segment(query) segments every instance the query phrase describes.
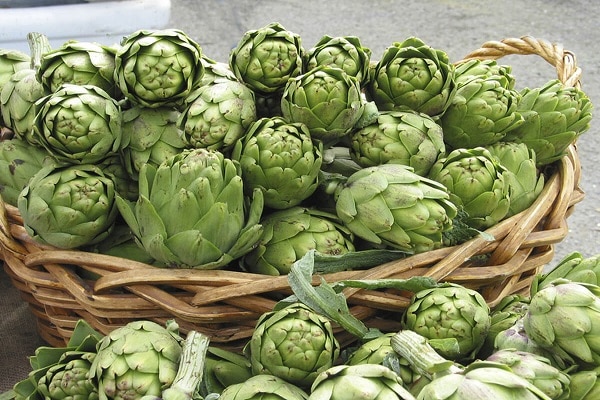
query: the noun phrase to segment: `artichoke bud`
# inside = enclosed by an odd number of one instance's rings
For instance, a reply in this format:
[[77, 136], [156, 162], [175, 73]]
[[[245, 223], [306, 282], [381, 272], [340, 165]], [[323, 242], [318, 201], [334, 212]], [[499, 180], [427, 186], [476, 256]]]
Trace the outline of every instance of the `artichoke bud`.
[[185, 99], [197, 86], [204, 74], [204, 66], [201, 61], [202, 50], [199, 44], [182, 31], [177, 29], [164, 29], [160, 30], [139, 30], [123, 38], [115, 56], [115, 65], [114, 78], [118, 87], [127, 99], [134, 103], [150, 108], [166, 106], [178, 107], [182, 105]]
[[577, 251], [574, 251], [564, 257], [547, 273], [536, 275], [532, 284], [531, 289], [532, 295], [552, 283], [556, 279], [567, 279], [571, 281], [597, 285], [600, 281], [599, 277], [600, 271], [600, 254], [588, 257]]
[[455, 69], [455, 78], [457, 86], [461, 86], [471, 80], [477, 78], [492, 78], [498, 80], [506, 89], [514, 89], [516, 80], [512, 72], [512, 67], [509, 65], [500, 65], [496, 60], [488, 59], [471, 59], [458, 64]]
[[289, 80], [284, 87], [281, 102], [281, 109], [282, 115], [286, 120], [296, 123], [303, 123], [308, 127], [311, 137], [322, 141], [325, 147], [329, 147], [351, 132], [359, 122], [364, 112], [366, 102], [362, 94], [359, 82], [340, 68], [325, 65], [317, 67]]
[[432, 48], [421, 40], [415, 37], [411, 37], [402, 42], [396, 42], [387, 48], [372, 70], [371, 80], [367, 86], [368, 91], [380, 110], [398, 110], [409, 109], [435, 117], [443, 115], [456, 93], [456, 85], [454, 75], [454, 66], [449, 61], [448, 55], [441, 50]]
[[71, 351], [66, 351], [55, 365], [51, 366], [38, 382], [38, 390], [41, 395], [48, 399], [57, 399], [94, 400], [99, 399], [98, 390], [94, 382], [89, 376], [91, 366], [96, 354], [95, 352]]
[[320, 65], [327, 65], [337, 67], [343, 69], [348, 75], [353, 76], [359, 81], [361, 86], [364, 86], [369, 80], [371, 53], [370, 49], [362, 45], [359, 38], [355, 36], [343, 36], [333, 37], [325, 34], [314, 46], [305, 53], [304, 71], [308, 71]]
[[267, 95], [282, 91], [287, 81], [302, 73], [302, 59], [305, 51], [302, 46], [300, 36], [288, 30], [279, 23], [275, 22], [258, 29], [247, 31], [230, 54], [229, 61], [229, 66], [237, 78], [253, 90], [263, 95]]
[[10, 79], [15, 72], [22, 69], [31, 69], [31, 57], [27, 54], [18, 50], [0, 49], [0, 93], [3, 87]]
[[554, 79], [549, 81], [544, 86], [533, 88], [526, 88], [521, 91], [517, 109], [523, 115], [524, 123], [506, 135], [505, 140], [524, 143], [535, 151], [538, 166], [546, 165], [563, 157], [568, 146], [576, 140], [580, 135], [589, 130], [593, 106], [587, 94], [579, 88], [567, 86], [558, 80]]
[[217, 400], [248, 400], [259, 399], [282, 400], [307, 400], [309, 396], [302, 388], [276, 376], [269, 374], [259, 374], [253, 376], [242, 382], [228, 386], [221, 393]]

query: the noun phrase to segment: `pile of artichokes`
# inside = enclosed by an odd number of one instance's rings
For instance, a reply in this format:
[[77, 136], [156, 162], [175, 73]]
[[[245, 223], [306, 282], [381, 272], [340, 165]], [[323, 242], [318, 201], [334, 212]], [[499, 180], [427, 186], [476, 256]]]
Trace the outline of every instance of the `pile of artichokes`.
[[[251, 337], [240, 347], [226, 349], [212, 344], [209, 337], [192, 330], [183, 335], [176, 321], [168, 319], [164, 326], [151, 320], [137, 320], [116, 328], [103, 336], [83, 320], [79, 321], [68, 344], [63, 348], [40, 347], [30, 359], [32, 370], [26, 378], [15, 384], [13, 390], [0, 395], [3, 400], [121, 399], [142, 400], [252, 400], [256, 399], [307, 400], [473, 400], [531, 399], [536, 400], [595, 400], [600, 392], [600, 351], [596, 329], [600, 323], [600, 255], [588, 258], [575, 251], [560, 261], [553, 271], [536, 275], [527, 293], [506, 295], [498, 305], [490, 308], [478, 292], [457, 284], [439, 283], [424, 289], [414, 286], [411, 302], [401, 316], [401, 330], [385, 331], [368, 327], [363, 333], [351, 332], [354, 340], [339, 341], [344, 335], [343, 313], [322, 311], [318, 306], [321, 294], [308, 298], [295, 288], [293, 297], [279, 301], [272, 311], [264, 313], [256, 323]], [[294, 268], [306, 261], [304, 256]]]
[[[135, 31], [113, 46], [73, 41], [52, 49], [43, 33], [29, 33], [30, 55], [8, 49], [0, 52], [0, 125], [4, 131], [0, 143], [0, 194], [5, 202], [18, 207], [26, 230], [38, 242], [60, 248], [120, 254], [161, 267], [206, 269], [231, 268], [274, 275], [283, 274], [310, 249], [325, 257], [376, 249], [402, 257], [460, 243], [505, 219], [529, 208], [544, 187], [545, 178], [572, 142], [589, 129], [592, 105], [584, 91], [553, 79], [539, 88], [517, 89], [510, 67], [487, 59], [451, 63], [446, 53], [414, 37], [390, 44], [376, 60], [357, 36], [324, 37], [307, 49], [299, 36], [276, 22], [245, 32], [225, 62], [213, 60], [192, 37], [177, 29]], [[121, 251], [137, 245], [139, 252]], [[115, 230], [129, 235], [111, 235]]]

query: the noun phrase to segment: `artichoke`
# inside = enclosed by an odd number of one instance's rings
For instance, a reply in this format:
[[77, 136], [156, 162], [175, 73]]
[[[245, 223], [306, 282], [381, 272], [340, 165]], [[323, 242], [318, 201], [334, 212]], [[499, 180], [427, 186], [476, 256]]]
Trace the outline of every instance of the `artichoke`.
[[558, 279], [537, 292], [532, 296], [528, 310], [523, 321], [525, 331], [528, 337], [540, 346], [555, 354], [567, 364], [590, 365], [600, 365], [600, 343], [597, 339], [600, 331], [600, 286], [571, 281], [563, 279]]
[[236, 80], [225, 78], [215, 78], [213, 81], [197, 88], [186, 99], [186, 103], [177, 122], [178, 127], [183, 133], [184, 138], [189, 142], [191, 147], [215, 149], [226, 152], [242, 137], [248, 128], [257, 118], [255, 99], [254, 94], [251, 89]]
[[317, 43], [304, 54], [304, 71], [308, 71], [318, 66], [325, 65], [340, 68], [349, 75], [355, 77], [359, 82], [362, 87], [369, 81], [371, 54], [371, 50], [363, 46], [359, 38], [355, 36], [341, 36], [333, 37], [329, 35], [323, 35]]
[[115, 65], [114, 78], [117, 86], [127, 99], [135, 103], [146, 107], [181, 106], [186, 97], [196, 88], [204, 73], [204, 67], [201, 62], [202, 52], [200, 45], [179, 29], [165, 29], [163, 30], [138, 30], [123, 38], [115, 56]]
[[378, 364], [360, 364], [356, 365], [336, 365], [318, 375], [311, 388], [309, 400], [385, 400], [414, 400], [415, 398], [408, 390], [404, 388], [400, 377], [389, 368]]
[[414, 173], [412, 168], [398, 164], [383, 164], [361, 169], [353, 174], [335, 190], [335, 206], [338, 217], [349, 230], [356, 235], [375, 245], [383, 244], [390, 247], [405, 251], [422, 252], [442, 247], [442, 233], [452, 228], [452, 219], [456, 216], [457, 208], [449, 199], [449, 194], [443, 185]]
[[477, 356], [489, 356], [496, 350], [495, 343], [496, 337], [501, 333], [515, 326], [516, 322], [521, 320], [527, 310], [529, 299], [523, 295], [519, 294], [513, 294], [503, 297], [499, 304], [494, 307], [490, 313], [490, 328], [486, 337], [483, 345]]
[[88, 164], [73, 166], [59, 166], [51, 165], [43, 168], [31, 178], [28, 184], [19, 195], [17, 203], [19, 211], [23, 219], [23, 224], [30, 236], [38, 242], [48, 244], [58, 248], [71, 249], [99, 242], [109, 235], [115, 223], [118, 213], [116, 202], [115, 184], [99, 167]]
[[570, 391], [568, 399], [571, 400], [594, 400], [600, 397], [600, 366], [587, 370], [578, 370], [569, 374], [570, 380]]
[[121, 156], [125, 167], [130, 176], [137, 180], [140, 169], [145, 164], [151, 164], [157, 166], [167, 159], [180, 153], [184, 149], [192, 147], [181, 133], [177, 126], [177, 121], [180, 115], [179, 111], [172, 107], [161, 107], [151, 108], [139, 106], [134, 106], [122, 112], [122, 149]]
[[218, 398], [218, 400], [287, 400], [305, 400], [309, 397], [306, 392], [300, 388], [276, 376], [268, 374], [259, 374], [251, 377], [243, 382], [231, 385], [224, 389]]
[[351, 157], [360, 165], [366, 167], [388, 163], [398, 163], [412, 167], [415, 173], [426, 177], [432, 166], [445, 151], [442, 127], [427, 115], [411, 111], [382, 111], [375, 122], [350, 134]]
[[411, 37], [402, 42], [395, 42], [385, 50], [381, 58], [373, 67], [371, 80], [367, 87], [369, 93], [380, 110], [396, 110], [409, 109], [435, 117], [442, 115], [454, 97], [456, 90], [456, 85], [454, 79], [454, 66], [449, 61], [448, 55], [441, 50], [432, 48], [421, 40], [415, 37]]
[[209, 346], [206, 356], [203, 374], [203, 378], [200, 384], [200, 391], [202, 395], [206, 396], [212, 393], [216, 393], [220, 394], [224, 389], [232, 385], [242, 383], [249, 379], [253, 376], [250, 361], [247, 357], [241, 354], [214, 346]]
[[272, 275], [283, 275], [289, 273], [292, 265], [301, 258], [310, 250], [316, 250], [319, 254], [330, 255], [342, 255], [354, 251], [353, 237], [348, 230], [339, 223], [335, 215], [313, 209], [296, 206], [288, 209], [275, 211], [265, 216], [261, 221], [264, 230], [260, 240], [254, 249], [243, 257], [243, 264], [250, 272]]
[[550, 360], [537, 354], [511, 349], [503, 349], [495, 352], [485, 359], [488, 361], [497, 362], [509, 366], [512, 371], [519, 376], [526, 379], [532, 383], [544, 393], [552, 399], [568, 399], [570, 380], [569, 375], [551, 364]]
[[472, 79], [460, 86], [445, 112], [440, 118], [440, 123], [444, 131], [444, 139], [451, 148], [471, 148], [490, 145], [505, 138], [509, 132], [523, 124], [524, 120], [518, 109], [520, 94], [516, 90], [506, 88], [501, 79], [493, 76]]
[[229, 66], [238, 79], [259, 94], [266, 95], [282, 91], [288, 79], [298, 76], [302, 73], [302, 68], [304, 49], [301, 43], [301, 38], [295, 33], [288, 30], [279, 23], [275, 22], [258, 29], [246, 31], [236, 46], [231, 51], [229, 58]]
[[48, 369], [46, 373], [38, 382], [38, 392], [43, 395], [44, 399], [53, 400], [69, 399], [72, 400], [99, 400], [98, 390], [94, 382], [89, 376], [91, 366], [96, 354], [95, 352], [67, 351], [61, 357], [58, 363]]
[[600, 254], [587, 257], [577, 251], [568, 254], [561, 259], [557, 263], [549, 272], [541, 274], [535, 276], [530, 289], [533, 294], [550, 284], [556, 279], [567, 279], [573, 282], [578, 282], [596, 285], [600, 285]]
[[304, 123], [308, 128], [312, 138], [321, 140], [328, 146], [335, 143], [348, 134], [356, 127], [364, 112], [366, 102], [362, 96], [359, 82], [340, 68], [325, 65], [316, 67], [303, 74], [289, 80], [285, 86], [281, 100], [281, 112], [284, 118], [291, 122]]
[[49, 93], [56, 91], [65, 83], [80, 85], [93, 85], [102, 89], [115, 99], [122, 97], [114, 79], [116, 49], [96, 43], [71, 40], [66, 42], [58, 48], [47, 52], [43, 55], [40, 66], [36, 75], [38, 80]]
[[497, 60], [489, 59], [471, 59], [457, 64], [454, 75], [457, 86], [461, 86], [471, 80], [477, 78], [493, 78], [497, 80], [507, 89], [514, 89], [516, 81], [514, 76], [512, 74], [512, 67], [509, 65], [504, 65], [498, 64]]
[[186, 149], [157, 166], [146, 164], [142, 166], [139, 175], [139, 197], [134, 203], [120, 197], [116, 198], [119, 211], [141, 245], [153, 258], [167, 266], [204, 269], [213, 269], [221, 267], [250, 251], [260, 238], [262, 227], [259, 223], [263, 208], [263, 199], [261, 190], [256, 190], [250, 200], [244, 193], [243, 181], [237, 164], [217, 150], [199, 149]]
[[486, 147], [499, 161], [508, 171], [506, 177], [510, 190], [510, 205], [507, 217], [514, 215], [529, 208], [540, 194], [544, 186], [545, 178], [540, 172], [537, 167], [535, 152], [523, 143], [509, 142], [500, 141]]
[[531, 89], [527, 88], [521, 90], [516, 110], [524, 117], [524, 123], [507, 133], [504, 140], [524, 143], [535, 151], [538, 165], [543, 166], [561, 158], [566, 154], [567, 147], [577, 139], [580, 135], [589, 130], [593, 106], [587, 94], [578, 88], [567, 86], [555, 78], [540, 87]]
[[15, 72], [22, 69], [31, 69], [31, 57], [27, 54], [18, 50], [0, 49], [0, 92], [4, 86]]
[[30, 144], [24, 140], [16, 137], [10, 139], [0, 140], [0, 194], [5, 202], [16, 207], [19, 194], [25, 187], [34, 175], [45, 166], [55, 164], [55, 160], [51, 157], [45, 149]]
[[268, 374], [273, 375], [302, 388], [310, 387], [315, 378], [322, 372], [331, 367], [339, 355], [340, 346], [333, 333], [331, 322], [302, 303], [292, 303], [283, 308], [264, 313], [257, 322], [251, 338], [244, 350], [251, 363], [253, 374]]
[[290, 123], [280, 117], [262, 118], [251, 125], [241, 140], [237, 141], [232, 151], [231, 158], [239, 162], [246, 191], [247, 193], [259, 188], [264, 194], [265, 205], [274, 209], [285, 209], [299, 204], [313, 194], [317, 188], [319, 174], [322, 163], [322, 144], [313, 141], [306, 126], [300, 123]]
[[510, 188], [506, 176], [508, 170], [486, 148], [478, 147], [474, 148], [459, 148], [440, 158], [432, 167], [428, 175], [429, 178], [440, 183], [446, 187], [450, 193], [450, 199], [458, 208], [462, 208], [469, 215], [465, 222], [473, 228], [480, 229], [489, 228], [505, 218], [508, 214], [510, 207]]
[[228, 79], [234, 81], [239, 81], [231, 69], [228, 63], [217, 61], [209, 57], [204, 54], [202, 54], [200, 61], [204, 68], [204, 73], [199, 83], [198, 82], [198, 87], [210, 84], [216, 80]]
[[99, 400], [118, 399], [138, 399], [146, 395], [160, 396], [163, 390], [171, 386], [177, 373], [182, 352], [182, 340], [178, 333], [178, 325], [173, 321], [168, 321], [164, 327], [149, 320], [142, 320], [132, 322], [113, 330], [98, 343], [97, 352], [90, 369], [90, 378], [94, 379], [98, 385]]
[[36, 104], [38, 110], [33, 121], [33, 130], [34, 140], [42, 145], [59, 161], [74, 164], [95, 164], [117, 153], [121, 149], [122, 135], [122, 115], [119, 103], [100, 88], [90, 85], [84, 85], [64, 84], [60, 89], [40, 99]]
[[490, 328], [491, 323], [489, 307], [481, 294], [475, 290], [453, 283], [446, 283], [434, 288], [421, 290], [415, 293], [404, 313], [402, 323], [403, 329], [412, 330], [428, 339], [430, 344], [444, 357], [455, 360], [467, 360], [475, 358], [476, 354], [483, 345]]

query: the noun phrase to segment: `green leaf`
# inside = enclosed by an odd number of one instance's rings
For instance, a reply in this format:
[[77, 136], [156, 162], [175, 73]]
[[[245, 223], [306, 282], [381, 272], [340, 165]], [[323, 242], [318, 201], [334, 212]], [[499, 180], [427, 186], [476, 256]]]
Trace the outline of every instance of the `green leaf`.
[[344, 271], [366, 269], [392, 261], [396, 260], [412, 253], [398, 250], [378, 249], [365, 250], [350, 252], [340, 255], [327, 255], [319, 253], [315, 253], [314, 262], [314, 272], [323, 274]]
[[371, 290], [391, 288], [401, 290], [405, 290], [413, 292], [417, 292], [422, 290], [429, 289], [439, 286], [439, 284], [434, 278], [420, 276], [417, 276], [406, 279], [387, 279], [365, 280], [345, 280], [333, 283], [332, 286], [336, 292], [337, 292], [346, 287], [358, 288]]

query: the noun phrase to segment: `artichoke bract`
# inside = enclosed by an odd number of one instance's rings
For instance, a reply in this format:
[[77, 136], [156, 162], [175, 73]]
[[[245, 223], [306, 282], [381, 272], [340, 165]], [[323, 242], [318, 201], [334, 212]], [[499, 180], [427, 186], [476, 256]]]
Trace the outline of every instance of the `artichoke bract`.
[[258, 241], [262, 232], [262, 227], [259, 222], [263, 212], [263, 196], [260, 190], [254, 191], [251, 197], [245, 196], [243, 183], [238, 164], [218, 151], [200, 148], [196, 149], [186, 149], [157, 166], [145, 164], [139, 172], [139, 198], [133, 203], [119, 196], [116, 200], [121, 214], [140, 244], [153, 258], [167, 266], [204, 269], [213, 269], [221, 267], [249, 252]]
[[126, 170], [133, 179], [137, 179], [141, 167], [145, 164], [157, 165], [181, 152], [183, 149], [192, 147], [181, 133], [177, 125], [177, 121], [180, 115], [179, 111], [172, 107], [161, 107], [151, 108], [139, 106], [134, 106], [122, 112], [122, 147], [121, 156]]
[[350, 134], [351, 157], [361, 166], [368, 167], [380, 164], [391, 163], [403, 164], [412, 167], [417, 174], [426, 176], [432, 166], [445, 151], [442, 127], [428, 115], [411, 111], [381, 111], [375, 122]]
[[313, 139], [321, 140], [326, 146], [334, 143], [354, 129], [364, 112], [366, 102], [362, 96], [359, 82], [340, 68], [325, 65], [316, 67], [299, 76], [289, 79], [284, 89], [281, 100], [281, 115], [290, 122], [303, 123], [307, 126]]
[[440, 118], [440, 123], [444, 131], [444, 139], [451, 148], [470, 148], [489, 145], [501, 140], [511, 131], [515, 129], [525, 121], [518, 109], [520, 94], [516, 90], [506, 88], [501, 79], [494, 76], [472, 79], [461, 85], [444, 113]]
[[535, 151], [523, 143], [509, 142], [500, 141], [486, 147], [493, 156], [497, 157], [499, 161], [508, 171], [505, 177], [510, 188], [510, 205], [507, 217], [514, 215], [529, 208], [537, 198], [543, 189], [545, 181], [545, 176], [541, 173], [537, 166]]
[[292, 303], [281, 309], [268, 312], [262, 315], [257, 322], [251, 338], [244, 350], [251, 362], [253, 374], [268, 374], [273, 375], [302, 388], [310, 387], [318, 374], [333, 366], [339, 355], [340, 345], [334, 335], [331, 320], [315, 312], [310, 308], [301, 303]]
[[600, 366], [589, 370], [582, 370], [569, 373], [570, 379], [570, 393], [568, 399], [571, 400], [594, 400], [600, 397]]
[[177, 122], [178, 127], [183, 133], [183, 137], [189, 142], [191, 147], [215, 149], [226, 152], [242, 137], [248, 128], [257, 118], [255, 98], [253, 91], [239, 81], [226, 78], [215, 78], [213, 81], [197, 88], [186, 99], [186, 103]]
[[428, 177], [442, 184], [450, 193], [450, 200], [458, 207], [464, 209], [468, 216], [465, 222], [470, 226], [477, 229], [484, 229], [490, 227], [507, 217], [510, 207], [510, 187], [506, 177], [508, 170], [484, 146], [474, 148], [460, 148], [452, 151], [436, 161], [429, 172]]
[[164, 327], [149, 320], [133, 321], [111, 331], [98, 343], [96, 356], [90, 368], [90, 378], [97, 382], [99, 400], [132, 398], [137, 399], [147, 395], [160, 396], [165, 388], [171, 387], [177, 373], [182, 352], [182, 340], [178, 332], [178, 325], [172, 321], [168, 321]]
[[482, 295], [476, 291], [457, 284], [447, 283], [435, 288], [422, 290], [414, 294], [403, 316], [402, 324], [404, 329], [412, 330], [428, 339], [430, 344], [444, 357], [455, 360], [464, 360], [473, 359], [483, 345], [491, 325], [490, 309]]
[[33, 239], [63, 249], [71, 249], [99, 242], [109, 235], [114, 225], [118, 212], [115, 201], [116, 195], [114, 182], [95, 165], [85, 164], [81, 165], [60, 166], [52, 165], [43, 168], [31, 178], [28, 184], [19, 195], [17, 203], [19, 211], [23, 219], [23, 225]]
[[250, 125], [243, 137], [234, 146], [231, 153], [231, 158], [239, 162], [242, 172], [245, 188], [248, 193], [255, 189], [260, 189], [264, 194], [265, 205], [274, 209], [285, 209], [299, 204], [313, 194], [317, 188], [319, 173], [323, 160], [322, 145], [312, 139], [307, 127], [300, 123], [291, 123], [280, 117], [268, 118], [264, 117]]
[[91, 164], [99, 162], [112, 155], [116, 155], [121, 148], [122, 136], [122, 115], [119, 103], [103, 90], [93, 85], [84, 85], [64, 84], [60, 89], [42, 98], [36, 103], [37, 111], [33, 123], [33, 130], [34, 140], [38, 142], [52, 154], [58, 161], [74, 164]]
[[454, 66], [449, 61], [448, 55], [442, 50], [432, 48], [421, 40], [415, 37], [411, 37], [402, 42], [395, 42], [385, 50], [381, 58], [372, 68], [371, 80], [367, 86], [368, 91], [380, 110], [387, 110], [410, 109], [435, 117], [443, 114], [453, 98], [456, 91], [456, 85], [454, 79]]
[[337, 365], [321, 373], [315, 380], [311, 388], [309, 400], [345, 400], [349, 399], [358, 400], [415, 400], [414, 396], [404, 387], [399, 376], [389, 368], [378, 364], [360, 364], [356, 365]]
[[259, 399], [280, 400], [305, 400], [309, 397], [306, 392], [297, 386], [290, 383], [276, 376], [268, 374], [259, 374], [251, 377], [243, 382], [231, 385], [224, 389], [218, 398], [220, 400], [255, 400]]
[[533, 295], [523, 321], [525, 332], [531, 340], [563, 359], [567, 364], [588, 365], [598, 365], [600, 361], [600, 344], [598, 340], [598, 332], [600, 332], [600, 288], [596, 285], [570, 281], [565, 279], [557, 279]]
[[48, 153], [45, 149], [30, 144], [26, 141], [16, 137], [10, 139], [0, 140], [0, 194], [6, 203], [16, 206], [18, 197], [20, 193], [25, 187], [33, 176], [45, 166], [57, 163]]
[[319, 254], [330, 255], [342, 255], [354, 251], [353, 237], [349, 231], [337, 221], [336, 216], [313, 209], [296, 206], [283, 210], [274, 211], [265, 216], [261, 221], [264, 230], [260, 240], [254, 249], [243, 257], [244, 266], [251, 272], [272, 275], [281, 275], [289, 273], [291, 266], [309, 251], [315, 249]]
[[122, 96], [114, 81], [115, 57], [116, 49], [96, 43], [71, 40], [66, 42], [60, 47], [47, 52], [43, 56], [36, 74], [38, 80], [49, 93], [56, 91], [65, 83], [80, 85], [94, 85], [106, 91], [111, 97], [118, 99]]
[[587, 94], [577, 87], [569, 87], [556, 79], [549, 81], [539, 88], [526, 88], [521, 91], [517, 109], [522, 115], [525, 123], [506, 134], [504, 140], [524, 143], [535, 151], [538, 165], [546, 165], [563, 157], [568, 146], [575, 141], [580, 135], [589, 130], [593, 106]]
[[115, 67], [114, 76], [117, 86], [127, 99], [137, 104], [148, 107], [171, 106], [181, 106], [185, 98], [196, 88], [204, 73], [204, 67], [201, 62], [202, 50], [199, 44], [192, 39], [183, 31], [176, 29], [165, 29], [163, 30], [139, 30], [123, 38], [115, 56]]
[[442, 233], [452, 228], [452, 219], [457, 215], [457, 208], [449, 199], [449, 194], [443, 185], [414, 173], [412, 168], [399, 164], [383, 164], [376, 166], [364, 168], [354, 173], [336, 189], [335, 198], [336, 213], [345, 226], [354, 234], [375, 245], [383, 244], [396, 249], [414, 252], [428, 251], [442, 246]]
[[306, 51], [304, 58], [304, 70], [308, 71], [320, 65], [327, 65], [343, 69], [347, 74], [356, 78], [362, 87], [368, 82], [370, 70], [371, 52], [369, 48], [363, 46], [359, 38], [355, 36], [339, 36], [333, 37], [329, 35], [324, 35], [313, 47]]
[[258, 29], [247, 31], [232, 50], [229, 57], [229, 66], [237, 78], [256, 92], [268, 95], [282, 90], [288, 80], [302, 73], [304, 49], [302, 45], [300, 36], [288, 30], [279, 23], [275, 22]]

